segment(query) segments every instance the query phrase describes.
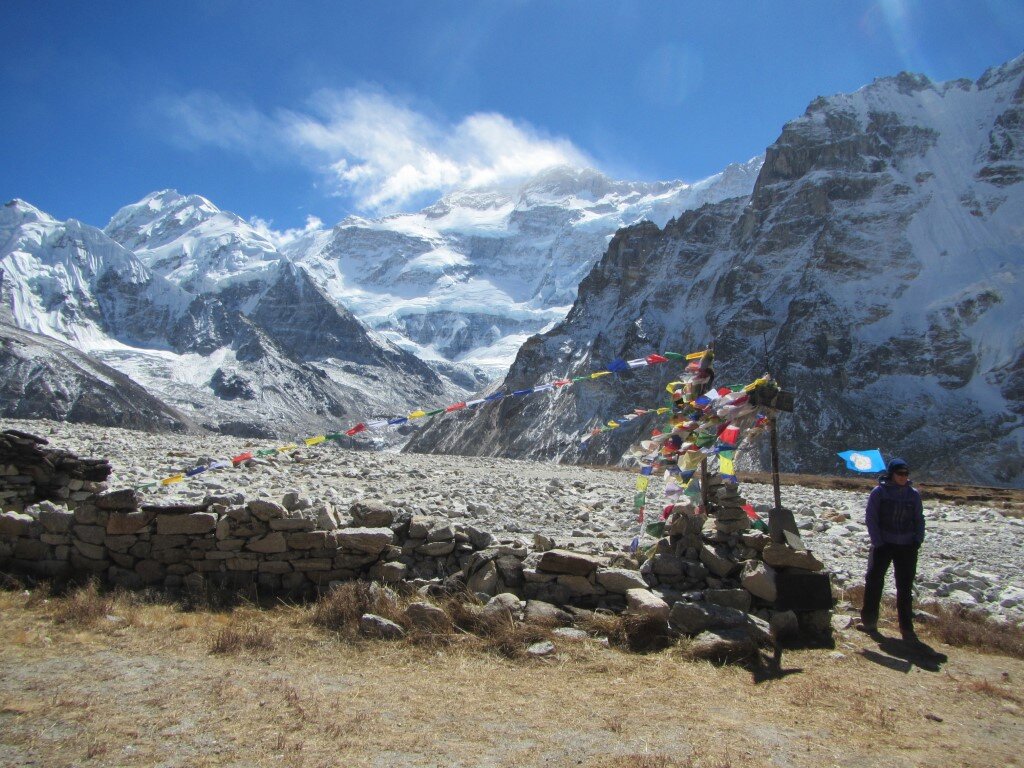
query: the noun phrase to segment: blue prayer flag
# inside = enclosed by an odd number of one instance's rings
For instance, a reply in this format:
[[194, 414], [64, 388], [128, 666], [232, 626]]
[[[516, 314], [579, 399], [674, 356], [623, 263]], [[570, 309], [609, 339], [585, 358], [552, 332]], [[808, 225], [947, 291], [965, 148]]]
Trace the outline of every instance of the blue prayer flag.
[[836, 454], [845, 461], [848, 469], [858, 472], [867, 473], [873, 473], [885, 470], [885, 463], [881, 453], [877, 450], [849, 450]]
[[623, 358], [617, 358], [608, 365], [607, 370], [613, 372], [624, 372], [630, 370], [629, 364]]

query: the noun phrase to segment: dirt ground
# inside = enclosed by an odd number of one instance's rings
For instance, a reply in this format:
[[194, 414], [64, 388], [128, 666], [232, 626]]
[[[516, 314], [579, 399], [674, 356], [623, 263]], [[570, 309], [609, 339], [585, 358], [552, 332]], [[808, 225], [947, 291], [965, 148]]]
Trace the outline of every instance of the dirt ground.
[[[515, 661], [468, 646], [442, 648], [381, 641], [342, 639], [310, 623], [308, 607], [189, 612], [169, 605], [121, 606], [91, 625], [62, 623], [58, 601], [19, 591], [0, 591], [0, 766], [565, 766], [643, 768], [683, 766], [1012, 766], [1024, 764], [1024, 661], [928, 642], [947, 659], [910, 654], [887, 627], [880, 642], [851, 629], [837, 632], [835, 648], [786, 651], [779, 674], [765, 667], [720, 666], [687, 660], [679, 647], [642, 656], [595, 643], [559, 641], [555, 657]], [[227, 629], [250, 634], [249, 648], [215, 652]]]

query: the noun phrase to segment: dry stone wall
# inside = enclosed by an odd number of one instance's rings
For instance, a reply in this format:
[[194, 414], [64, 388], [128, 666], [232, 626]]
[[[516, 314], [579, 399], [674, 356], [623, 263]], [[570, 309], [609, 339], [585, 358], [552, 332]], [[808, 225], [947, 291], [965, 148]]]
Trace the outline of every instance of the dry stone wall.
[[45, 448], [43, 439], [7, 432], [0, 434], [4, 473], [0, 480], [4, 512], [0, 514], [0, 569], [52, 578], [96, 577], [118, 587], [198, 590], [218, 588], [259, 595], [313, 596], [338, 582], [361, 579], [418, 589], [425, 595], [466, 590], [493, 600], [520, 602], [523, 615], [559, 606], [631, 612], [663, 621], [666, 629], [716, 642], [762, 640], [802, 629], [828, 629], [828, 611], [796, 612], [777, 605], [776, 582], [780, 574], [814, 575], [823, 566], [808, 553], [794, 550], [726, 515], [695, 514], [692, 505], [678, 505], [669, 515], [664, 536], [657, 540], [641, 567], [630, 554], [594, 554], [558, 548], [547, 537], [497, 539], [487, 531], [442, 517], [416, 514], [401, 502], [356, 501], [345, 511], [290, 491], [279, 498], [245, 498], [241, 493], [209, 495], [196, 504], [146, 504], [134, 489], [107, 489], [108, 464]]

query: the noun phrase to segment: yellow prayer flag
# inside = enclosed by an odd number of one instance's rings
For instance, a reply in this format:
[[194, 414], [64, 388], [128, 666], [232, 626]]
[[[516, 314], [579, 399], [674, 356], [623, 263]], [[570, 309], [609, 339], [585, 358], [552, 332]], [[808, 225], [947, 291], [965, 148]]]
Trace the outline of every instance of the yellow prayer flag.
[[639, 492], [645, 491], [648, 488], [650, 480], [650, 476], [640, 475], [637, 479], [635, 486], [635, 490]]
[[589, 375], [591, 379], [595, 379], [599, 378], [603, 376], [610, 375], [611, 371], [601, 371], [599, 372], [595, 372]]
[[672, 410], [668, 407], [659, 407], [659, 408], [655, 410], [658, 415], [662, 415]]
[[184, 474], [178, 474], [162, 479], [160, 482], [161, 485], [168, 485], [184, 481]]
[[702, 350], [704, 351], [695, 352], [687, 354], [685, 359], [688, 361], [701, 358], [708, 354], [709, 350]]
[[279, 452], [284, 452], [298, 448], [297, 444], [292, 443], [294, 444], [290, 444], [278, 447], [277, 450]]
[[420, 409], [409, 413], [408, 418], [410, 420], [420, 418], [426, 415], [426, 411]]
[[734, 463], [733, 459], [727, 458], [719, 453], [719, 473], [726, 475], [735, 475]]
[[307, 446], [311, 446], [319, 444], [325, 442], [327, 436], [323, 435], [319, 435], [314, 437], [308, 438], [304, 441]]
[[674, 393], [678, 389], [680, 389], [684, 386], [682, 382], [678, 381], [674, 381], [667, 384], [665, 388], [670, 394]]
[[700, 452], [694, 451], [696, 452], [685, 452], [683, 459], [683, 464], [682, 469], [695, 469], [699, 467], [704, 456]]
[[621, 425], [617, 422], [613, 420], [609, 420], [607, 423], [608, 427], [613, 429]]

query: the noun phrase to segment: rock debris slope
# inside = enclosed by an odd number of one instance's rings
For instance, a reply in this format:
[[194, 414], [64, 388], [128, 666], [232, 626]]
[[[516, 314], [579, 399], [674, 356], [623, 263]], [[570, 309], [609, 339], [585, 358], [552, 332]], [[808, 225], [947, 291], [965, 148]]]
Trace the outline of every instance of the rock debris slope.
[[[878, 80], [855, 93], [816, 99], [803, 116], [787, 124], [767, 154], [752, 194], [686, 212], [662, 228], [647, 222], [621, 230], [583, 283], [566, 321], [524, 343], [503, 384], [509, 391], [604, 368], [615, 357], [631, 359], [666, 350], [690, 352], [714, 341], [722, 383], [747, 381], [767, 370], [797, 395], [797, 413], [780, 421], [784, 470], [827, 473], [837, 467], [836, 450], [872, 447], [907, 458], [920, 474], [936, 478], [1014, 485], [1024, 483], [1024, 289], [1022, 283], [1024, 200], [1024, 56], [985, 73], [979, 80], [936, 83], [909, 73]], [[650, 424], [642, 420], [579, 447], [580, 433], [634, 408], [661, 405], [658, 394], [673, 371], [653, 370], [564, 389], [557, 396], [508, 399], [490, 410], [437, 421], [412, 441], [411, 450], [592, 462], [616, 461]]]

